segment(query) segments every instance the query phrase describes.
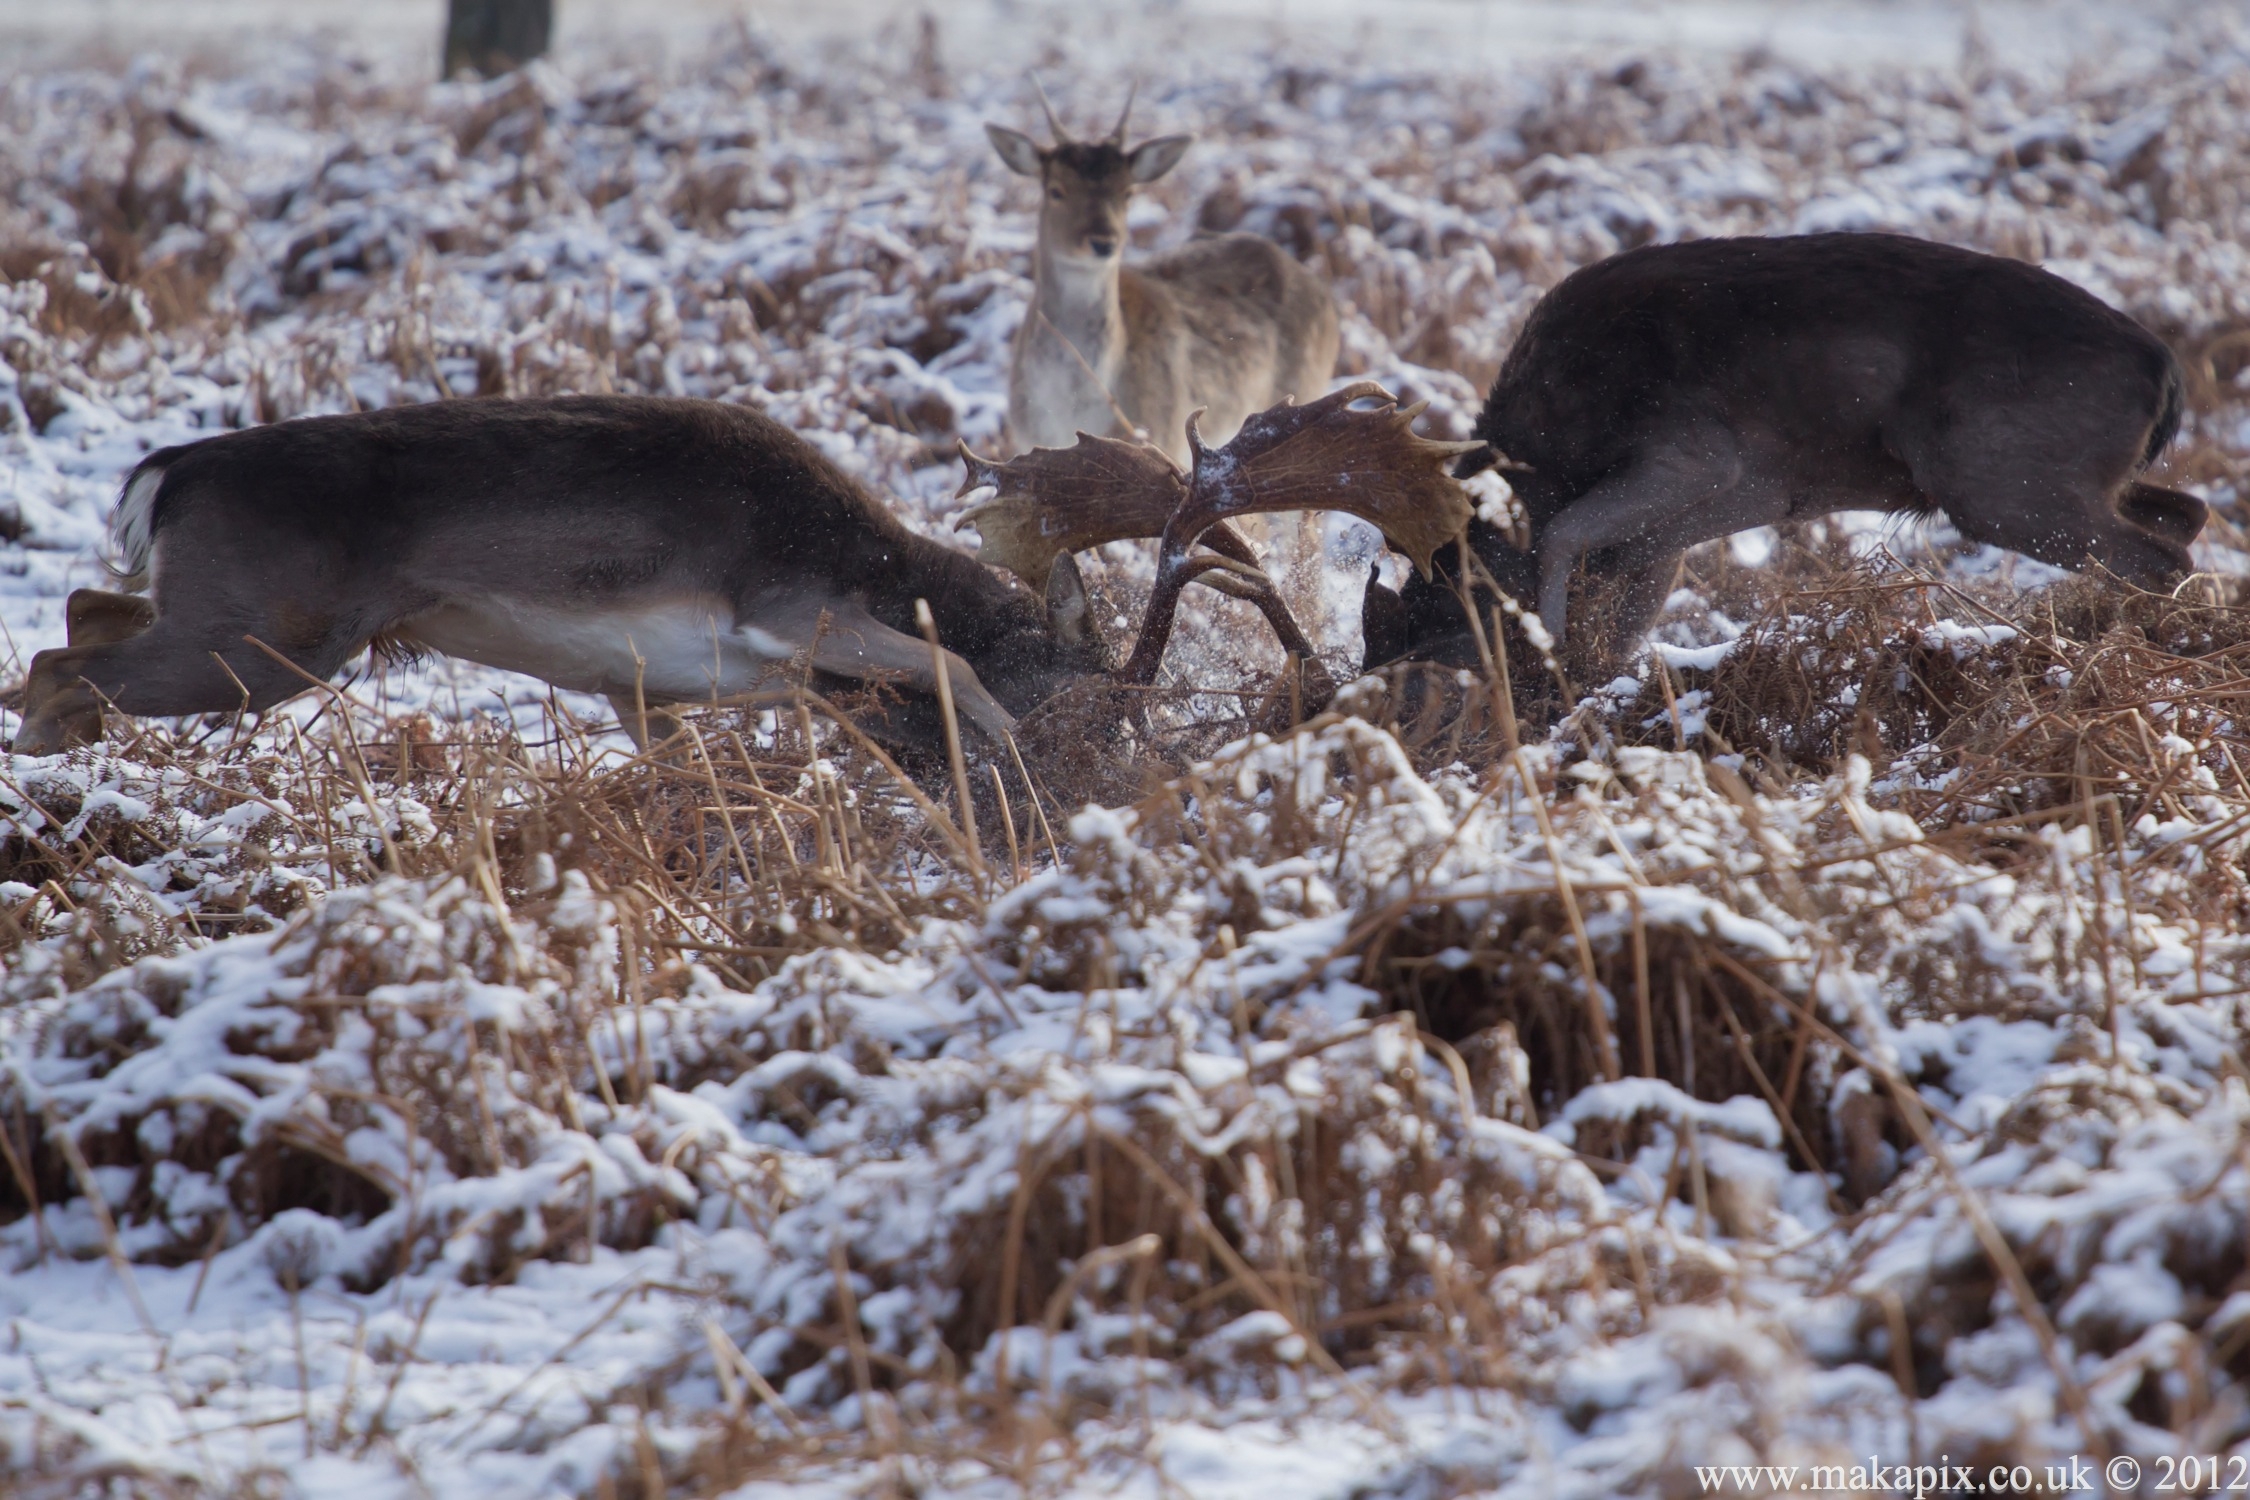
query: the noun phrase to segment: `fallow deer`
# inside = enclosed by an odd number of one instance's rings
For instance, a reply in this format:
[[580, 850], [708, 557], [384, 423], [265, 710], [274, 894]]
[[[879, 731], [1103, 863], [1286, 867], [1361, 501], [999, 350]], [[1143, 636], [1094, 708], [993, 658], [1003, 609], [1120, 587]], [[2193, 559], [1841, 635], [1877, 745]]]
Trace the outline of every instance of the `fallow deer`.
[[[1999, 545], [2060, 567], [2101, 566], [2136, 586], [2165, 588], [2185, 575], [2206, 511], [2198, 498], [2138, 481], [2180, 427], [2182, 380], [2168, 347], [2127, 316], [2059, 277], [2023, 263], [1887, 233], [1725, 239], [1639, 248], [1574, 272], [1539, 301], [1498, 375], [1473, 434], [1486, 446], [1460, 462], [1461, 477], [1504, 463], [1530, 525], [1528, 553], [1482, 520], [1469, 527], [1469, 544], [1499, 585], [1531, 603], [1572, 661], [1608, 666], [1643, 638], [1687, 548], [1747, 528], [1853, 508], [1945, 515], [1968, 541]], [[1454, 585], [1459, 556], [1446, 548], [1434, 580], [1411, 579], [1398, 595], [1370, 580], [1365, 624], [1369, 664], [1402, 657], [1469, 661], [1473, 647]], [[1605, 581], [1615, 602], [1595, 640], [1573, 621], [1571, 585], [1581, 566]]]
[[[1069, 549], [1091, 544], [1067, 497], [1027, 498], [1015, 472], [997, 477], [987, 542], [1041, 584], [1037, 595], [1007, 582], [972, 557], [914, 533], [800, 435], [743, 406], [657, 397], [568, 397], [529, 401], [454, 401], [261, 426], [150, 454], [128, 478], [110, 527], [118, 572], [154, 597], [80, 589], [68, 602], [70, 645], [37, 653], [27, 681], [16, 753], [45, 754], [100, 735], [105, 703], [133, 716], [264, 710], [335, 673], [364, 648], [450, 654], [609, 697], [627, 727], [646, 737], [648, 707], [787, 691], [778, 674], [899, 683], [913, 692], [896, 710], [874, 709], [874, 732], [928, 744], [937, 671], [930, 644], [915, 634], [917, 601], [926, 601], [947, 648], [945, 675], [968, 723], [991, 740], [1062, 687], [1109, 672], [1109, 653], [1091, 624]], [[1302, 632], [1224, 524], [1229, 516], [1308, 507], [1355, 510], [1418, 558], [1460, 523], [1444, 502], [1451, 448], [1395, 442], [1389, 406], [1357, 407], [1372, 386], [1303, 407], [1285, 407], [1183, 476], [1146, 448], [1163, 482], [1103, 515], [1100, 536], [1164, 536], [1169, 590], [1150, 606], [1126, 679], [1152, 681], [1182, 585], [1201, 575], [1251, 599], [1300, 652]], [[1347, 461], [1304, 465], [1305, 454], [1340, 446]], [[1186, 556], [1205, 537], [1228, 556]], [[1025, 535], [1063, 539], [1011, 549]]]
[[[1023, 133], [994, 123], [985, 127], [996, 152], [1011, 170], [1040, 182], [1042, 193], [1033, 258], [1034, 292], [1015, 342], [1009, 380], [1009, 428], [1017, 445], [1065, 449], [1079, 433], [1127, 437], [1137, 428], [1178, 463], [1189, 458], [1181, 437], [1190, 411], [1202, 410], [1202, 430], [1214, 445], [1228, 441], [1248, 415], [1290, 398], [1307, 402], [1327, 389], [1340, 338], [1335, 304], [1324, 283], [1272, 240], [1243, 233], [1198, 238], [1163, 256], [1131, 267], [1124, 264], [1130, 204], [1137, 188], [1169, 173], [1193, 141], [1188, 135], [1167, 135], [1126, 147], [1131, 98], [1103, 141], [1074, 141], [1063, 129], [1041, 93], [1054, 145], [1043, 149]], [[1293, 569], [1309, 568], [1319, 557], [1317, 517], [1284, 540]]]

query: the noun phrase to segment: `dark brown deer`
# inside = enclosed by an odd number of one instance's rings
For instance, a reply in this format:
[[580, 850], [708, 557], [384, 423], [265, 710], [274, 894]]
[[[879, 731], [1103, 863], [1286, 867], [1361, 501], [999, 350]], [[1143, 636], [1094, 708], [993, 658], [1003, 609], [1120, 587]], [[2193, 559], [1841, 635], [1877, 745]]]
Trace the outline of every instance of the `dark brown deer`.
[[[41, 755], [100, 735], [105, 702], [132, 716], [263, 710], [334, 674], [370, 644], [397, 653], [442, 652], [608, 696], [626, 725], [646, 737], [648, 707], [787, 691], [788, 673], [906, 687], [902, 719], [876, 711], [875, 732], [928, 744], [936, 663], [916, 628], [916, 601], [926, 600], [946, 647], [951, 692], [973, 727], [992, 740], [1059, 689], [1109, 669], [1067, 549], [1047, 549], [1034, 595], [969, 556], [915, 534], [798, 434], [742, 406], [654, 397], [569, 397], [544, 400], [451, 402], [291, 421], [152, 453], [128, 479], [111, 528], [120, 571], [154, 598], [81, 589], [69, 602], [70, 645], [33, 658], [16, 752]], [[1238, 556], [1185, 558], [1200, 538], [1239, 555], [1225, 518], [1275, 509], [1346, 508], [1368, 516], [1412, 554], [1427, 556], [1431, 505], [1386, 479], [1401, 462], [1430, 468], [1430, 454], [1357, 438], [1383, 415], [1352, 407], [1371, 387], [1268, 415], [1186, 477], [1142, 447], [1172, 482], [1106, 518], [1104, 536], [1164, 536], [1176, 583], [1210, 572], [1260, 606], [1296, 651], [1303, 639], [1267, 579]], [[1146, 617], [1128, 678], [1151, 680], [1179, 598], [1175, 585]], [[1358, 477], [1339, 485], [1329, 464], [1307, 471], [1297, 458], [1322, 441], [1364, 454]], [[995, 534], [1029, 502], [1013, 491], [995, 500]], [[1063, 505], [1049, 530], [1082, 533]]]
[[[2128, 317], [2059, 277], [2022, 263], [1886, 233], [1727, 239], [1640, 248], [1574, 272], [1536, 305], [1490, 393], [1474, 434], [1486, 447], [1460, 463], [1462, 477], [1503, 462], [1530, 522], [1529, 554], [1480, 520], [1468, 534], [1479, 561], [1565, 644], [1565, 662], [1608, 666], [1639, 645], [1688, 547], [1747, 528], [1852, 508], [1946, 515], [1963, 536], [2071, 569], [2097, 565], [2142, 588], [2168, 588], [2192, 569], [2188, 548], [2206, 520], [2203, 501], [2138, 480], [2175, 435], [2181, 419], [2181, 375], [2167, 347]], [[1434, 581], [1410, 580], [1400, 595], [1369, 582], [1367, 662], [1413, 657], [1466, 662], [1475, 652], [1453, 583], [1460, 559], [1447, 548]], [[1575, 624], [1570, 593], [1580, 567], [1599, 578], [1613, 604], [1598, 627]]]

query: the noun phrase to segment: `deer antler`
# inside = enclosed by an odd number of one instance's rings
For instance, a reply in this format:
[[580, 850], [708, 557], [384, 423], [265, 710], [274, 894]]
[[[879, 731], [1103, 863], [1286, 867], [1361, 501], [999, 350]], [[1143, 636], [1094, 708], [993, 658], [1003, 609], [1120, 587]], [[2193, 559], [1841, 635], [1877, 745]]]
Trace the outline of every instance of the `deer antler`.
[[1288, 401], [1248, 418], [1231, 442], [1216, 451], [1204, 448], [1192, 417], [1187, 428], [1194, 465], [1190, 502], [1174, 518], [1174, 527], [1207, 526], [1219, 520], [1247, 514], [1310, 509], [1347, 511], [1379, 527], [1393, 547], [1410, 557], [1426, 577], [1435, 548], [1453, 540], [1469, 516], [1469, 502], [1446, 471], [1455, 458], [1483, 444], [1425, 439], [1410, 430], [1428, 403], [1400, 408], [1395, 397], [1374, 382], [1361, 381], [1300, 407]]
[[[1036, 449], [1002, 463], [984, 459], [962, 443], [957, 446], [967, 472], [956, 498], [990, 487], [994, 497], [962, 513], [955, 526], [976, 525], [980, 538], [978, 560], [1011, 571], [1042, 596], [1056, 558], [1113, 541], [1159, 537], [1189, 496], [1189, 480], [1162, 451], [1146, 443], [1081, 434], [1072, 449]], [[1238, 576], [1219, 575], [1202, 581], [1257, 605], [1273, 624], [1285, 650], [1309, 657], [1313, 654], [1296, 622], [1257, 565], [1256, 554], [1233, 528], [1221, 521], [1200, 538], [1218, 557], [1202, 560], [1210, 568], [1231, 567]]]
[[1072, 449], [1037, 448], [1001, 464], [979, 457], [963, 443], [958, 448], [968, 472], [956, 498], [988, 486], [996, 491], [994, 498], [965, 512], [955, 525], [975, 524], [980, 536], [979, 560], [1014, 572], [1037, 593], [1043, 593], [1055, 557], [1115, 540], [1158, 536], [1188, 495], [1188, 479], [1161, 450], [1144, 443], [1080, 434]]
[[1186, 428], [1194, 463], [1187, 496], [1166, 524], [1159, 550], [1157, 576], [1138, 641], [1122, 675], [1130, 683], [1152, 682], [1168, 640], [1181, 591], [1200, 571], [1189, 551], [1206, 532], [1233, 516], [1291, 510], [1344, 510], [1373, 523], [1428, 576], [1432, 553], [1467, 525], [1469, 502], [1445, 471], [1454, 458], [1481, 445], [1423, 439], [1410, 428], [1427, 403], [1404, 409], [1379, 384], [1361, 381], [1301, 407], [1287, 401], [1247, 419], [1231, 442], [1214, 451], [1203, 446], [1192, 414]]
[[[996, 496], [961, 517], [981, 531], [980, 558], [1015, 572], [1038, 591], [1058, 555], [1111, 540], [1161, 535], [1156, 583], [1125, 678], [1129, 683], [1153, 681], [1184, 587], [1208, 572], [1255, 559], [1226, 521], [1233, 516], [1288, 510], [1344, 510], [1372, 522], [1427, 575], [1432, 553], [1465, 527], [1470, 504], [1445, 471], [1454, 458], [1481, 445], [1423, 439], [1410, 430], [1423, 405], [1400, 409], [1394, 397], [1373, 382], [1359, 382], [1301, 407], [1287, 402], [1249, 418], [1232, 441], [1215, 451], [1203, 446], [1192, 415], [1187, 428], [1195, 467], [1186, 476], [1150, 445], [1082, 434], [1072, 449], [1039, 449], [997, 465], [960, 448], [969, 469], [960, 494], [990, 485]], [[1259, 605], [1290, 651], [1311, 651], [1268, 579], [1254, 573], [1213, 584]], [[1199, 540], [1219, 556], [1190, 557]]]
[[1137, 95], [1137, 80], [1130, 85], [1127, 98], [1109, 138], [1110, 144], [1123, 148], [1125, 141], [1125, 135], [1130, 114]]
[[1055, 111], [1042, 85], [1035, 74], [1027, 73], [1027, 77], [1033, 86], [1046, 117], [1054, 143], [1057, 147], [1071, 143], [1072, 139], [1060, 124]]

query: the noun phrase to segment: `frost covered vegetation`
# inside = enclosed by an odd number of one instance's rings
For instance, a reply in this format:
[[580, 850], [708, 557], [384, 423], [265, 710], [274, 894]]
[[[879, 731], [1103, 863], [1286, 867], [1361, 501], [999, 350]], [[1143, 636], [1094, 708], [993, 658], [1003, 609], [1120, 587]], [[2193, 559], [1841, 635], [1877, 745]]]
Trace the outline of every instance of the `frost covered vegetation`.
[[[2167, 473], [2214, 502], [2203, 577], [2173, 600], [2137, 598], [1925, 535], [1838, 523], [1697, 554], [1642, 675], [1591, 691], [1549, 739], [1521, 733], [1488, 679], [1364, 680], [1292, 738], [1242, 737], [1227, 695], [1107, 806], [1083, 806], [1060, 764], [984, 767], [969, 807], [805, 712], [702, 716], [687, 754], [629, 760], [587, 704], [454, 664], [370, 673], [258, 724], [128, 725], [102, 750], [0, 764], [0, 1475], [30, 1496], [434, 1495], [1037, 1494], [1684, 1495], [1698, 1465], [2229, 1453], [2250, 1440], [2249, 738], [2241, 478], [2250, 456], [2250, 46], [2212, 22], [2147, 70], [2032, 81], [1976, 55], [1948, 76], [1846, 81], [1775, 64], [1632, 61], [1503, 80], [1357, 75], [1332, 60], [1196, 59], [1143, 90], [1143, 119], [1202, 139], [1143, 212], [1144, 248], [1208, 227], [1269, 232], [1335, 279], [1346, 360], [1461, 430], [1529, 303], [1571, 267], [1649, 239], [1798, 228], [1892, 227], [2042, 261], [2127, 307], [2179, 348], [2195, 407]], [[941, 535], [957, 506], [951, 444], [996, 445], [1008, 338], [1025, 300], [1030, 202], [984, 147], [982, 119], [1023, 117], [1018, 83], [948, 70], [940, 36], [846, 58], [790, 54], [740, 33], [673, 77], [589, 68], [430, 89], [332, 59], [280, 56], [230, 77], [137, 68], [8, 77], [0, 94], [0, 603], [16, 660], [55, 642], [120, 476], [146, 447], [291, 414], [480, 394], [660, 390], [751, 402], [801, 428]], [[1058, 56], [1048, 88], [1105, 116], [1125, 80]], [[1236, 687], [1210, 637], [1180, 655], [1181, 685]], [[1339, 576], [1356, 593], [1367, 541], [1338, 532]], [[1136, 566], [1120, 554], [1107, 585], [1130, 616]]]

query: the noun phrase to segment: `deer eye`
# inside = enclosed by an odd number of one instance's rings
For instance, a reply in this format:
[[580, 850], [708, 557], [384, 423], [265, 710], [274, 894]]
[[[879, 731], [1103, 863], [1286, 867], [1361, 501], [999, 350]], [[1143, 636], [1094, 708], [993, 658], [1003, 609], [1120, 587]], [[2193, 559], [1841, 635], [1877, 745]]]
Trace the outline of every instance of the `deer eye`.
[[1061, 188], [1057, 187], [1049, 187], [1048, 192], [1049, 200], [1058, 202], [1063, 201], [1065, 194]]

